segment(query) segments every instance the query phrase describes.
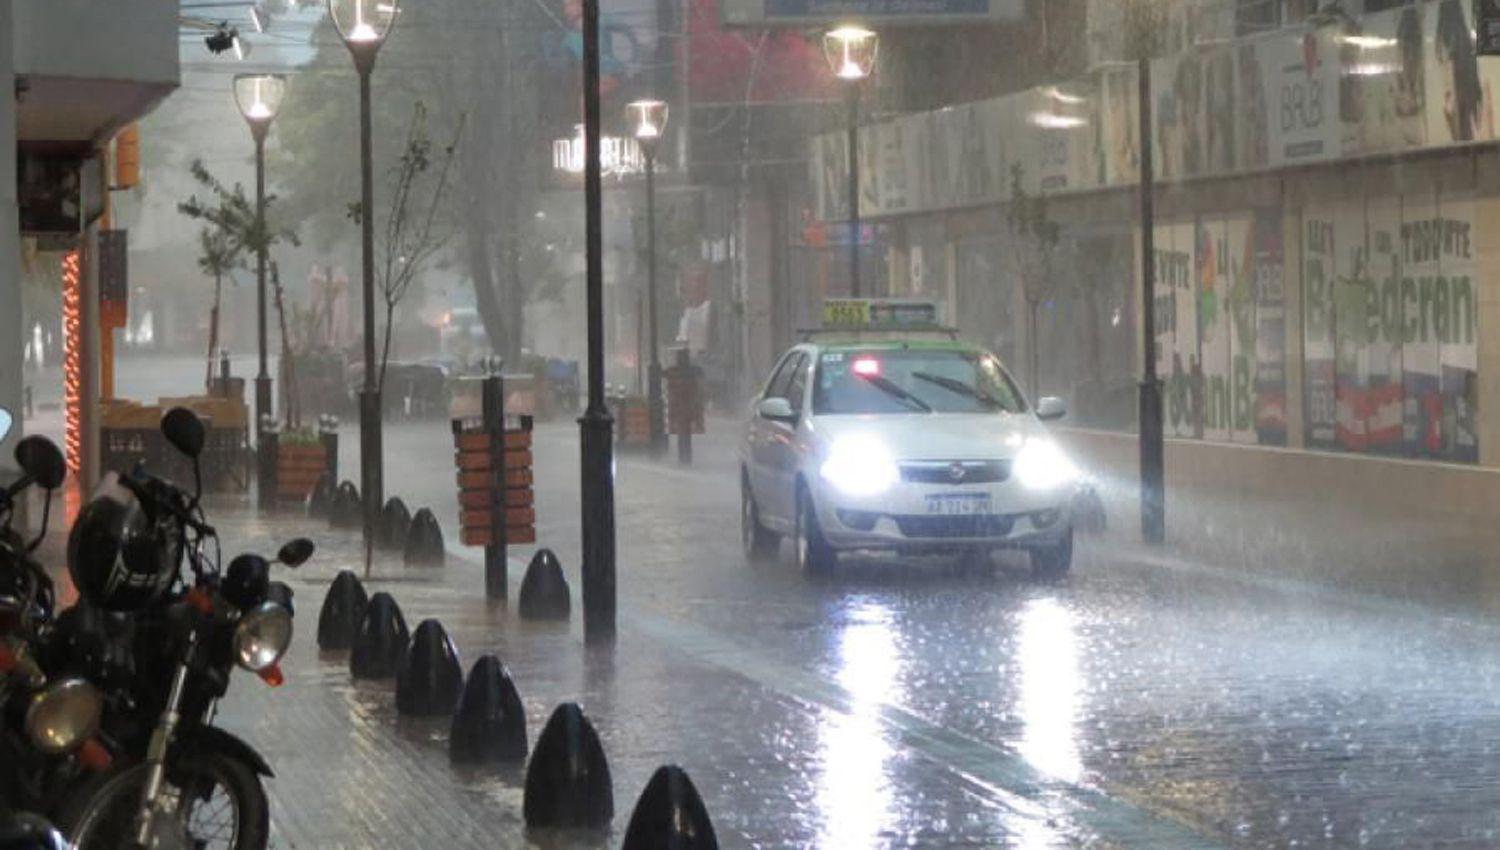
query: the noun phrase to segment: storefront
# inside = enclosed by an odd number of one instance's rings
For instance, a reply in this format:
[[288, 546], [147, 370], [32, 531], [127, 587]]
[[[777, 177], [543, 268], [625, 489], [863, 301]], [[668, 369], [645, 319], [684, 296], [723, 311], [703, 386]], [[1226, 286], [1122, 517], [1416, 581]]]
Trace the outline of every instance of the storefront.
[[[1484, 343], [1480, 330], [1500, 322], [1500, 184], [1494, 92], [1500, 89], [1500, 60], [1476, 60], [1465, 2], [1442, 0], [1372, 14], [1340, 26], [1289, 30], [1194, 49], [1152, 63], [1153, 140], [1158, 183], [1155, 223], [1155, 366], [1163, 384], [1168, 437], [1494, 465], [1500, 457], [1500, 349]], [[865, 215], [887, 232], [891, 291], [935, 293], [964, 335], [991, 346], [1021, 378], [1035, 337], [1039, 391], [1068, 397], [1078, 426], [1131, 430], [1140, 364], [1140, 242], [1134, 182], [1139, 158], [1135, 70], [1117, 65], [1077, 81], [872, 125], [861, 136]], [[819, 217], [836, 222], [846, 166], [834, 134], [811, 145]], [[1043, 197], [1057, 240], [1042, 247], [1015, 219], [1016, 200]]]

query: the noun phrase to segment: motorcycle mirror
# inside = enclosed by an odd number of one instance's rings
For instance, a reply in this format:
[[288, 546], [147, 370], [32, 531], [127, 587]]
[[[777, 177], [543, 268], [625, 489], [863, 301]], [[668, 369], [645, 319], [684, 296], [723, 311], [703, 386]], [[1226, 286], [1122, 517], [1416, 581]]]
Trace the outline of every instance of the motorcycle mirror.
[[13, 416], [7, 408], [0, 407], [0, 441], [4, 440], [8, 434], [13, 424]]
[[315, 547], [313, 542], [306, 538], [296, 538], [286, 543], [280, 548], [277, 558], [280, 563], [290, 567], [296, 567], [306, 562], [313, 554]]
[[17, 444], [14, 455], [17, 463], [25, 473], [44, 489], [49, 490], [57, 489], [62, 484], [66, 474], [66, 463], [63, 455], [56, 445], [44, 436], [32, 435], [23, 439]]
[[185, 455], [196, 460], [202, 452], [206, 437], [204, 425], [197, 415], [183, 407], [175, 407], [165, 414], [161, 422], [161, 430], [165, 438], [179, 451]]

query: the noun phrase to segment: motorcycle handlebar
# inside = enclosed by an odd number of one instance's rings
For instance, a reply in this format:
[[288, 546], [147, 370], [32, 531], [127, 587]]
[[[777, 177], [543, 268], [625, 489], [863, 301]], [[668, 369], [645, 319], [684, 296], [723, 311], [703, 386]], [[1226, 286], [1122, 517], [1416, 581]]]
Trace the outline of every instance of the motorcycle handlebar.
[[129, 475], [120, 477], [121, 483], [142, 501], [147, 502], [163, 509], [189, 528], [204, 536], [216, 536], [216, 531], [212, 526], [198, 519], [193, 515], [186, 492], [165, 480], [140, 470], [136, 470]]

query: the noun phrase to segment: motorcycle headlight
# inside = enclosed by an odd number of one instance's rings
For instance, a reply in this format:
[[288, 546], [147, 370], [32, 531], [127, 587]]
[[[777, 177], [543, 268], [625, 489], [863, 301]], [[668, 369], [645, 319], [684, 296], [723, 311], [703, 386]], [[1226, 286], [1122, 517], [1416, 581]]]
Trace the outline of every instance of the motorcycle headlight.
[[1077, 475], [1077, 470], [1069, 458], [1051, 440], [1031, 439], [1025, 444], [1013, 462], [1013, 471], [1017, 478], [1024, 486], [1034, 489], [1053, 489], [1073, 481]]
[[293, 623], [290, 613], [277, 602], [266, 601], [247, 611], [237, 623], [233, 638], [233, 647], [236, 663], [252, 672], [260, 672], [275, 665], [281, 658], [289, 646], [292, 637]]
[[899, 469], [887, 449], [879, 440], [869, 436], [846, 436], [834, 441], [820, 470], [822, 477], [844, 494], [852, 496], [874, 496], [891, 488], [899, 479]]
[[81, 745], [96, 733], [102, 709], [102, 700], [98, 690], [81, 678], [67, 678], [55, 682], [33, 696], [26, 712], [25, 725], [29, 738], [38, 749], [50, 755], [67, 752]]

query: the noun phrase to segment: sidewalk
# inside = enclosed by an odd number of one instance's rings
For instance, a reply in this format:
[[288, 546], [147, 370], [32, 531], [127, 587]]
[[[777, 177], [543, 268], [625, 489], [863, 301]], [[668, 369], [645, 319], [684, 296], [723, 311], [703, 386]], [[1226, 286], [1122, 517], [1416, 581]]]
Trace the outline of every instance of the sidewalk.
[[[321, 598], [337, 570], [358, 564], [358, 535], [328, 530], [323, 521], [291, 515], [262, 520], [246, 509], [217, 506], [212, 513], [224, 539], [226, 558], [248, 546], [269, 551], [275, 542], [300, 533], [311, 536], [320, 548], [311, 563], [288, 577], [297, 594], [297, 638], [285, 662], [286, 685], [273, 691], [249, 676], [237, 675], [219, 721], [261, 750], [278, 774], [270, 783], [274, 846], [285, 848], [617, 847], [637, 797], [655, 767], [674, 762], [685, 767], [704, 797], [723, 847], [877, 847], [900, 841], [936, 846], [1003, 846], [1027, 835], [1026, 847], [1101, 846], [1086, 826], [1057, 816], [1058, 790], [1030, 786], [1026, 799], [995, 787], [994, 782], [1023, 783], [1013, 756], [891, 714], [888, 707], [862, 697], [861, 684], [826, 682], [800, 672], [791, 662], [759, 656], [686, 624], [622, 612], [619, 641], [612, 651], [587, 651], [582, 642], [579, 590], [574, 586], [574, 618], [568, 625], [526, 623], [513, 613], [524, 564], [511, 565], [511, 603], [491, 606], [482, 597], [482, 567], [469, 556], [452, 553], [444, 569], [408, 569], [390, 558], [379, 559], [367, 588], [392, 592], [412, 629], [425, 617], [439, 617], [458, 646], [465, 670], [481, 652], [495, 652], [511, 670], [526, 706], [531, 744], [556, 703], [578, 700], [598, 728], [612, 768], [616, 811], [612, 834], [526, 837], [521, 818], [524, 770], [476, 771], [449, 766], [446, 721], [416, 721], [396, 716], [392, 683], [352, 682], [344, 654], [319, 654], [314, 637]], [[913, 745], [892, 751], [877, 730], [893, 723]], [[1130, 810], [1145, 831], [1178, 831]], [[896, 823], [876, 816], [894, 801], [901, 801]], [[1108, 800], [1092, 800], [1102, 816], [1112, 812]], [[898, 770], [879, 770], [887, 758], [901, 761]]]

